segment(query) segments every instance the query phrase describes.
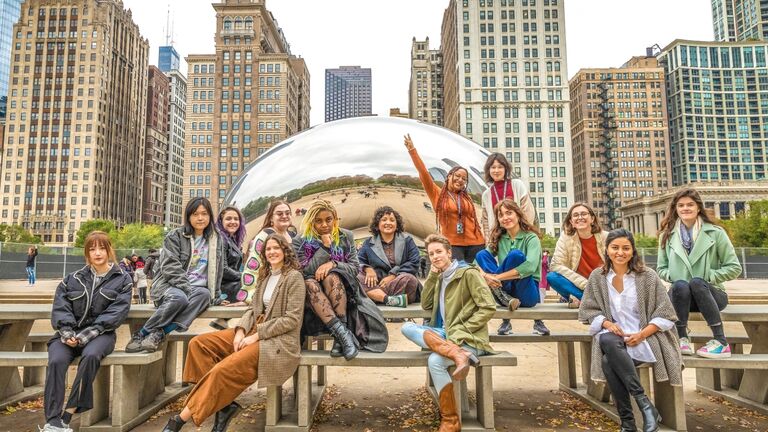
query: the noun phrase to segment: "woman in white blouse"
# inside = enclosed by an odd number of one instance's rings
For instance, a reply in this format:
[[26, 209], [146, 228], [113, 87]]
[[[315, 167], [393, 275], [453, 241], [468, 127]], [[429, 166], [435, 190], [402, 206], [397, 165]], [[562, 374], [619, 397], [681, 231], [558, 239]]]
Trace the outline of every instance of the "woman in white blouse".
[[643, 418], [643, 432], [653, 432], [658, 430], [662, 418], [645, 393], [635, 367], [644, 363], [653, 363], [654, 377], [657, 382], [668, 381], [670, 385], [681, 385], [681, 360], [676, 334], [672, 329], [677, 318], [664, 286], [656, 273], [645, 267], [637, 253], [632, 234], [623, 228], [609, 232], [606, 240], [605, 265], [590, 274], [579, 311], [579, 320], [590, 325], [590, 332], [596, 339], [592, 346], [592, 380], [606, 382], [612, 393], [621, 422], [621, 432], [637, 431], [633, 414], [630, 395], [634, 398]]

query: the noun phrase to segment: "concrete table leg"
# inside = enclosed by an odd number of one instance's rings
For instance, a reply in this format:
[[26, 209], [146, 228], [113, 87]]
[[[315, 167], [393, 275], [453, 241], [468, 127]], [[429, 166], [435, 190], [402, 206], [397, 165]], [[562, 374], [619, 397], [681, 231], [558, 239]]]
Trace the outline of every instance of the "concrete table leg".
[[[0, 351], [7, 351], [20, 352], [24, 350], [26, 340], [35, 321], [31, 320], [29, 321], [20, 321], [12, 322], [0, 325]], [[23, 384], [18, 367], [0, 367], [0, 405], [4, 405], [3, 401], [10, 398], [14, 395], [23, 391]]]
[[266, 405], [267, 405], [265, 426], [276, 426], [282, 417], [282, 386], [269, 386], [267, 389]]
[[685, 411], [685, 405], [682, 386], [673, 386], [666, 382], [654, 382], [655, 398], [654, 396], [655, 405], [662, 417], [662, 424], [677, 431], [687, 431]]
[[93, 408], [82, 415], [80, 422], [81, 427], [94, 425], [109, 416], [110, 392], [110, 366], [100, 366], [93, 384]]
[[610, 391], [605, 383], [597, 383], [591, 379], [591, 356], [592, 344], [588, 342], [583, 342], [580, 344], [581, 352], [582, 379], [587, 389], [587, 394], [593, 397], [600, 402], [608, 402], [610, 398]]
[[557, 342], [558, 360], [558, 364], [560, 385], [569, 388], [575, 389], [577, 386], [577, 381], [575, 359], [574, 342]]
[[[768, 401], [768, 371], [762, 370], [745, 370], [738, 393], [740, 397], [750, 400], [764, 406]], [[751, 354], [768, 354], [768, 322], [745, 322], [743, 324], [752, 344]]]
[[477, 409], [477, 417], [479, 422], [485, 429], [494, 430], [495, 426], [494, 419], [494, 399], [493, 390], [492, 367], [476, 367], [476, 387]]

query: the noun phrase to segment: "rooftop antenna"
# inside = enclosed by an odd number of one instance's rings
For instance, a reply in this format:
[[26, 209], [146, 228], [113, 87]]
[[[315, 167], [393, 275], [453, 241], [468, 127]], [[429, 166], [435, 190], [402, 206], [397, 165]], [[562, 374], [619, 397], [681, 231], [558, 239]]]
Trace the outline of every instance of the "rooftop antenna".
[[172, 38], [172, 31], [170, 27], [170, 4], [168, 4], [166, 23], [166, 26], [165, 45], [168, 46], [171, 44]]

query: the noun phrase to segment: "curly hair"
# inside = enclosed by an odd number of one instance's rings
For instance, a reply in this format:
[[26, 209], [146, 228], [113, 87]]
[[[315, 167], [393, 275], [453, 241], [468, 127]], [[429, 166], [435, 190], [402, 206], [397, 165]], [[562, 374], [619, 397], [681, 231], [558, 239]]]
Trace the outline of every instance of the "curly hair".
[[263, 265], [259, 268], [258, 275], [258, 280], [261, 281], [268, 277], [271, 273], [271, 267], [268, 263], [266, 256], [267, 245], [269, 241], [276, 241], [282, 250], [284, 255], [283, 264], [283, 269], [293, 269], [298, 271], [302, 270], [295, 252], [283, 235], [276, 233], [268, 235], [264, 242], [264, 246], [259, 253], [259, 256]]
[[[436, 214], [436, 222], [439, 227], [444, 227], [446, 222], [445, 208], [449, 197], [448, 185], [453, 175], [460, 170], [464, 170], [469, 176], [469, 171], [465, 168], [461, 166], [454, 166], [448, 173], [438, 196], [435, 210]], [[464, 201], [469, 204], [468, 207], [469, 218], [477, 221], [476, 213], [472, 197], [467, 193], [466, 188], [457, 194], [458, 195], [457, 199]], [[482, 234], [479, 228], [479, 223], [474, 223], [475, 233], [478, 237], [482, 237]]]
[[518, 218], [518, 223], [522, 231], [532, 232], [541, 238], [541, 232], [536, 226], [531, 224], [526, 221], [525, 216], [519, 205], [509, 198], [506, 198], [497, 203], [497, 204], [494, 208], [494, 214], [496, 218], [495, 224], [491, 233], [491, 236], [488, 248], [494, 255], [498, 253], [498, 245], [501, 238], [507, 231], [506, 229], [501, 226], [501, 214], [504, 209], [514, 211]]
[[404, 231], [404, 223], [401, 215], [395, 210], [389, 206], [383, 206], [378, 208], [377, 208], [371, 220], [369, 227], [369, 231], [375, 236], [380, 236], [381, 233], [379, 228], [379, 224], [381, 220], [385, 215], [390, 214], [394, 216], [396, 223], [396, 229], [395, 233], [400, 233]]

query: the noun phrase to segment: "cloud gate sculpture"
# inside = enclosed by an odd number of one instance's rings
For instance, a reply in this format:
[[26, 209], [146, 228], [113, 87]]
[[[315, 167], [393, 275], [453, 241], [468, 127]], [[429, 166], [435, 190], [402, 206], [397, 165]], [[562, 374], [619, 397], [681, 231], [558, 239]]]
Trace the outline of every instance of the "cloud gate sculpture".
[[274, 146], [247, 167], [225, 199], [225, 205], [235, 205], [242, 210], [247, 220], [248, 238], [254, 237], [260, 227], [269, 202], [274, 199], [286, 198], [294, 212], [293, 224], [298, 227], [302, 218], [301, 213], [317, 198], [327, 199], [337, 207], [342, 227], [353, 230], [357, 238], [369, 236], [367, 228], [376, 207], [390, 205], [403, 216], [407, 232], [421, 239], [436, 231], [435, 213], [420, 183], [417, 172], [403, 143], [403, 135], [410, 134], [421, 157], [435, 180], [441, 183], [452, 166], [461, 165], [469, 170], [468, 190], [477, 203], [479, 216], [479, 198], [485, 187], [483, 179], [483, 166], [489, 153], [475, 143], [447, 129], [413, 120], [388, 117], [361, 117], [332, 122], [313, 127]]

